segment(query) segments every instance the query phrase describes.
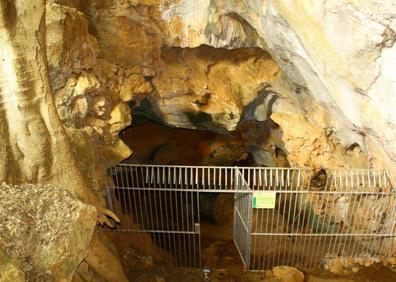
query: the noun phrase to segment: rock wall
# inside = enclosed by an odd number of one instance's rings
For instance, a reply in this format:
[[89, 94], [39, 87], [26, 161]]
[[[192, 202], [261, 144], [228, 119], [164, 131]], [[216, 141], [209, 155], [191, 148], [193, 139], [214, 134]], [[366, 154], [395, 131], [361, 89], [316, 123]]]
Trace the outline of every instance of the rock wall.
[[[94, 136], [98, 128], [104, 129], [110, 122], [102, 112], [116, 110], [121, 118], [118, 129], [130, 123], [128, 109], [121, 103], [131, 100], [133, 105], [143, 105], [148, 114], [167, 125], [188, 128], [208, 129], [224, 133], [242, 126], [249, 120], [261, 122], [271, 120], [280, 126], [282, 133], [281, 140], [274, 146], [286, 151], [290, 165], [309, 166], [314, 168], [357, 167], [375, 166], [391, 169], [394, 165], [393, 149], [394, 119], [388, 106], [394, 102], [391, 93], [395, 86], [388, 70], [392, 55], [393, 41], [391, 12], [394, 7], [391, 3], [386, 10], [374, 1], [320, 1], [303, 3], [283, 1], [200, 1], [133, 1], [55, 1], [52, 8], [76, 14], [63, 29], [63, 34], [79, 32], [84, 40], [73, 40], [64, 35], [64, 42], [74, 42], [78, 54], [68, 47], [65, 58], [76, 57], [76, 61], [58, 58], [52, 63], [52, 80], [57, 90], [60, 113], [66, 123], [83, 131], [85, 140], [100, 140]], [[111, 151], [116, 160], [131, 153], [117, 139], [118, 130], [99, 130], [96, 134], [110, 137], [97, 143]], [[384, 70], [380, 77], [382, 88], [371, 88], [368, 82], [376, 77], [379, 69]], [[91, 83], [87, 90], [74, 91], [80, 76], [81, 83]], [[66, 62], [61, 69], [69, 70], [59, 72], [59, 62]], [[59, 47], [59, 40], [55, 42], [50, 49]], [[269, 152], [263, 144], [258, 150]], [[94, 94], [86, 101], [87, 92]], [[79, 24], [80, 18], [85, 19], [85, 24]], [[214, 49], [201, 45], [206, 45], [223, 49]], [[71, 61], [78, 62], [77, 66], [72, 66]], [[53, 54], [63, 54], [57, 50]]]
[[[394, 148], [395, 117], [392, 112], [394, 85], [391, 67], [394, 54], [394, 22], [391, 16], [395, 4], [375, 1], [309, 1], [302, 3], [295, 1], [190, 1], [151, 1], [135, 0], [131, 1], [54, 1], [50, 3], [47, 24], [51, 33], [48, 40], [51, 76], [57, 99], [58, 110], [65, 124], [92, 146], [109, 153], [95, 164], [99, 167], [107, 160], [118, 161], [131, 153], [117, 138], [119, 131], [130, 123], [128, 109], [124, 103], [131, 100], [133, 105], [143, 105], [147, 113], [162, 123], [175, 127], [207, 129], [224, 133], [242, 126], [251, 120], [260, 122], [271, 120], [281, 127], [281, 142], [272, 145], [286, 152], [291, 165], [310, 166], [316, 169], [342, 167], [382, 167], [392, 171], [395, 163]], [[251, 140], [251, 144], [268, 153], [268, 147]]]
[[[284, 140], [292, 155], [295, 148], [312, 149], [320, 155], [327, 150], [334, 154], [334, 150], [315, 149], [321, 144], [326, 147], [329, 140], [316, 140], [317, 146], [302, 147], [294, 143], [294, 139], [301, 141], [306, 139], [306, 132], [311, 132], [316, 126], [323, 132], [319, 135], [323, 137], [329, 136], [345, 148], [357, 148], [356, 143], [367, 156], [371, 165], [385, 168], [394, 173], [396, 157], [395, 152], [395, 125], [396, 117], [393, 110], [395, 103], [395, 94], [394, 66], [396, 55], [395, 39], [395, 21], [393, 15], [396, 11], [396, 5], [391, 1], [335, 1], [270, 1], [256, 1], [252, 0], [234, 1], [205, 1], [198, 4], [193, 1], [186, 0], [168, 5], [161, 5], [162, 17], [168, 24], [169, 32], [165, 42], [174, 46], [194, 47], [204, 44], [232, 48], [238, 40], [238, 47], [245, 46], [253, 47], [251, 41], [267, 50], [278, 64], [289, 80], [310, 97], [314, 106], [308, 110], [305, 102], [298, 109], [304, 111], [305, 118], [308, 122], [306, 129], [292, 133], [284, 130], [289, 137]], [[261, 40], [245, 40], [238, 35], [242, 27], [255, 31], [253, 38], [261, 37]], [[290, 116], [281, 118], [274, 110], [274, 120], [280, 123], [280, 127], [286, 127]], [[312, 118], [316, 113], [318, 108], [324, 112], [325, 122], [314, 122]], [[292, 161], [297, 164], [305, 164], [306, 157], [297, 155]], [[174, 21], [179, 23], [178, 33], [173, 30]], [[233, 21], [224, 21], [228, 16], [238, 20], [238, 24]], [[228, 31], [219, 36], [215, 36], [219, 30]], [[303, 124], [302, 116], [296, 122]], [[328, 166], [322, 161], [322, 166]]]

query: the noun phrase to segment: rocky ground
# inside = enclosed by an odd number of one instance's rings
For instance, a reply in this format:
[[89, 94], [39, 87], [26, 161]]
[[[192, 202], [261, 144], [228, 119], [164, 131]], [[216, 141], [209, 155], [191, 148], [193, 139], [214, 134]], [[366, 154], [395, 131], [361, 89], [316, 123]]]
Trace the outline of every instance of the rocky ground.
[[339, 282], [389, 282], [396, 281], [396, 270], [382, 266], [376, 265], [345, 273], [341, 275], [322, 270], [310, 270], [300, 271], [294, 268], [286, 266], [284, 267], [276, 267], [271, 271], [245, 271], [240, 268], [229, 267], [221, 268], [210, 268], [210, 273], [206, 277], [203, 269], [182, 268], [154, 266], [149, 258], [145, 257], [141, 257], [135, 254], [136, 258], [135, 262], [127, 271], [130, 281], [143, 282], [199, 282], [203, 281], [224, 282], [257, 282], [261, 281], [270, 282], [326, 282], [330, 281]]

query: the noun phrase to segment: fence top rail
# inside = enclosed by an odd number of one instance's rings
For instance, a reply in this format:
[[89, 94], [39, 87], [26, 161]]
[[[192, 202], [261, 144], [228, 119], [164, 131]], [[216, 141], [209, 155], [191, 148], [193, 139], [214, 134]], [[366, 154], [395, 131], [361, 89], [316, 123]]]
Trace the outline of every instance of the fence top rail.
[[[312, 169], [308, 167], [254, 167], [248, 166], [250, 167], [244, 166], [206, 166], [200, 165], [196, 166], [192, 165], [166, 165], [144, 164], [123, 163], [113, 166], [115, 167], [120, 166], [143, 167], [154, 167], [187, 168], [208, 168], [231, 169], [245, 169], [249, 170], [253, 169], [272, 170], [293, 170], [312, 171]], [[343, 169], [340, 168], [336, 169], [326, 169], [327, 172], [335, 173], [344, 172], [375, 172], [386, 173], [388, 172], [384, 169], [358, 168], [349, 168]]]
[[366, 174], [364, 173], [371, 174], [369, 173], [378, 174], [383, 174], [387, 175], [387, 171], [383, 169], [330, 169], [326, 170], [327, 174], [346, 175], [350, 175], [354, 173], [361, 173]]
[[[222, 186], [222, 190], [237, 190], [243, 187], [242, 189], [255, 191], [266, 190], [271, 187], [275, 190], [316, 190], [315, 185], [311, 187], [313, 172], [310, 168], [306, 167], [249, 167], [227, 166], [205, 166], [171, 165], [133, 164], [118, 164], [109, 169], [109, 175], [118, 178], [116, 186], [120, 186], [139, 187], [139, 181], [144, 181], [146, 187], [165, 185], [163, 188], [174, 185], [201, 186], [200, 190], [215, 190], [217, 186]], [[324, 185], [324, 191], [334, 191], [338, 192], [349, 191], [373, 192], [373, 189], [377, 189], [377, 192], [385, 192], [394, 191], [393, 186], [385, 170], [375, 169], [326, 169], [327, 179]], [[134, 182], [124, 185], [123, 181], [129, 182], [122, 173], [130, 173], [134, 177], [134, 171], [140, 173], [139, 177], [145, 177]], [[120, 172], [121, 176], [117, 176]]]
[[273, 170], [299, 170], [310, 171], [310, 168], [306, 167], [251, 167], [231, 166], [202, 166], [182, 165], [162, 165], [142, 164], [135, 164], [121, 163], [123, 164], [118, 164], [113, 167], [115, 167], [119, 166], [142, 167], [163, 167], [168, 168], [166, 167], [175, 168], [206, 168], [227, 169], [254, 169]]

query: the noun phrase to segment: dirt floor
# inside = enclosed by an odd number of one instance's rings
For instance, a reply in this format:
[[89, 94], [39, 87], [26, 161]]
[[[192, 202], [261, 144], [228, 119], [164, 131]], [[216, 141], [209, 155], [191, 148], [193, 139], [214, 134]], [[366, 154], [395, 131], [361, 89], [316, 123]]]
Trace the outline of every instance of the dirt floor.
[[[200, 269], [192, 268], [175, 267], [169, 264], [170, 259], [166, 257], [166, 254], [157, 254], [155, 257], [142, 254], [153, 247], [148, 244], [148, 238], [127, 237], [112, 237], [113, 231], [109, 236], [116, 245], [122, 261], [125, 270], [130, 281], [145, 282], [196, 282], [200, 281], [227, 282], [256, 282], [260, 281], [275, 282], [300, 282], [297, 280], [280, 280], [274, 277], [272, 271], [245, 271], [233, 242], [227, 241], [218, 241], [202, 240], [202, 266], [205, 267]], [[320, 270], [302, 270], [305, 276], [304, 281], [311, 282], [325, 282], [329, 281], [348, 282], [389, 282], [396, 281], [396, 269], [389, 268], [381, 265], [375, 265], [349, 271], [342, 275], [337, 275], [328, 271]], [[205, 280], [204, 268], [210, 269], [209, 280]], [[140, 250], [136, 250], [136, 245], [140, 246]], [[133, 246], [127, 242], [134, 242]]]
[[[137, 265], [129, 270], [128, 275], [130, 281], [147, 282], [198, 282], [202, 281], [225, 282], [254, 282], [263, 281], [272, 282], [283, 281], [275, 278], [271, 271], [261, 271], [253, 272], [241, 270], [240, 268], [236, 269], [223, 268], [219, 269], [210, 269], [209, 279], [205, 281], [205, 276], [202, 269], [183, 268], [179, 268], [155, 266], [141, 266]], [[357, 273], [353, 273], [344, 275], [336, 275], [329, 272], [318, 270], [312, 271], [304, 271], [304, 281], [311, 282], [325, 282], [329, 281], [344, 282], [389, 282], [396, 281], [396, 271], [382, 266], [377, 265], [361, 269]], [[295, 282], [292, 280], [283, 280], [286, 282]]]

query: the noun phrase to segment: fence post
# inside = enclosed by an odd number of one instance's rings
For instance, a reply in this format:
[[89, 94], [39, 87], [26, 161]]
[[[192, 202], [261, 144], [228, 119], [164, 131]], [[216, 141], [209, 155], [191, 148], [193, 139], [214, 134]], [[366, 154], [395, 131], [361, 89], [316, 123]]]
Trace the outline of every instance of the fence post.
[[239, 190], [240, 183], [239, 178], [240, 180], [239, 170], [237, 166], [234, 166], [234, 185], [233, 189], [235, 190]]

